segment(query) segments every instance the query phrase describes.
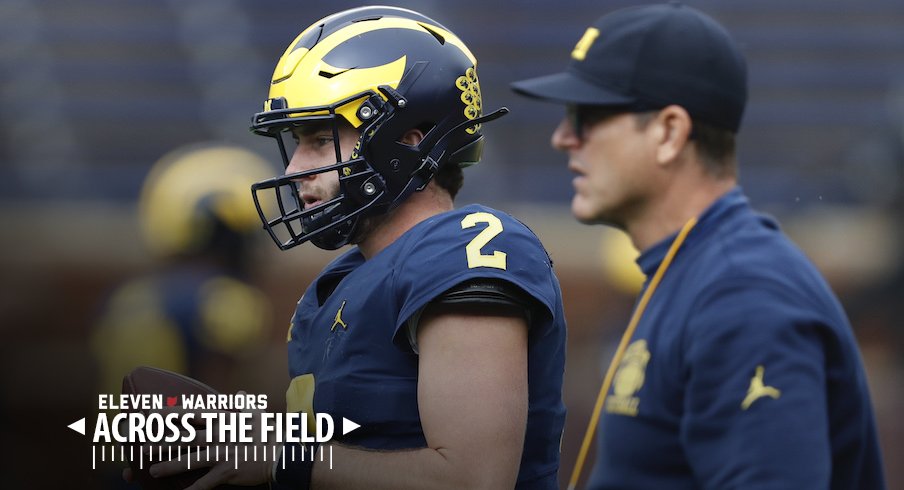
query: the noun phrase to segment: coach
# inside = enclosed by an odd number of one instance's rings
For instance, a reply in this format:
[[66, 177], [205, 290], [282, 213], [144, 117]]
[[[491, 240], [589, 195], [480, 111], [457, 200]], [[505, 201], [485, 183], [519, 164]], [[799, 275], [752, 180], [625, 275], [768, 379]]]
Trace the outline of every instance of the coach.
[[687, 6], [672, 3], [619, 10], [601, 18], [579, 39], [566, 72], [514, 83], [512, 88], [520, 94], [566, 105], [567, 115], [552, 134], [552, 146], [568, 154], [570, 170], [575, 174], [572, 213], [584, 224], [606, 224], [626, 231], [641, 254], [637, 261], [647, 278], [640, 300], [608, 372], [570, 485], [575, 487], [597, 419], [599, 424], [597, 459], [588, 486], [595, 489], [767, 488], [772, 489], [884, 489], [880, 450], [863, 366], [849, 322], [839, 303], [817, 270], [780, 230], [775, 221], [754, 211], [737, 183], [735, 141], [747, 98], [746, 61], [726, 31], [715, 20]]

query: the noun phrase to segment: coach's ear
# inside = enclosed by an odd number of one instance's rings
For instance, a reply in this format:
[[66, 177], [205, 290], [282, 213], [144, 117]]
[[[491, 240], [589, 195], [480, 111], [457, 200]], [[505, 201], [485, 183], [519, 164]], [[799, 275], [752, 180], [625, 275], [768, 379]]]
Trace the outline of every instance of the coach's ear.
[[686, 147], [692, 127], [691, 117], [683, 107], [676, 105], [668, 105], [657, 113], [650, 125], [656, 145], [656, 156], [658, 165], [668, 165], [675, 161]]

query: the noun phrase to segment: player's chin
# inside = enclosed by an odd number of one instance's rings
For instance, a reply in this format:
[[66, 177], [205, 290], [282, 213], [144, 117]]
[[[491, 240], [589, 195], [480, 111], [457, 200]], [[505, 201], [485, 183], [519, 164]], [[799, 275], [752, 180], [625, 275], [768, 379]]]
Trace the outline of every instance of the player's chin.
[[580, 222], [584, 224], [594, 224], [600, 222], [598, 215], [591, 202], [582, 197], [580, 193], [576, 193], [572, 199], [571, 210], [574, 217]]

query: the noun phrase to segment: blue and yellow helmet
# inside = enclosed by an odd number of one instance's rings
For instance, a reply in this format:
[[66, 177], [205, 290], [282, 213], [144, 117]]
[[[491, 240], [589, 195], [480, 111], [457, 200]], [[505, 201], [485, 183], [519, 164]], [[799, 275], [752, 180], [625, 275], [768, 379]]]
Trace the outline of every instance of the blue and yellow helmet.
[[216, 249], [242, 246], [259, 227], [256, 210], [248, 193], [248, 186], [272, 174], [271, 166], [261, 157], [241, 147], [217, 143], [199, 143], [178, 148], [168, 153], [155, 163], [144, 182], [138, 206], [141, 231], [149, 249], [156, 256], [168, 258], [207, 254]]
[[[505, 114], [505, 109], [484, 117], [475, 57], [459, 38], [436, 21], [414, 11], [393, 7], [373, 6], [348, 10], [328, 16], [305, 29], [288, 47], [276, 66], [264, 110], [253, 117], [252, 132], [277, 139], [285, 167], [291, 162], [291, 129], [312, 121], [332, 121], [337, 165], [277, 177], [252, 186], [263, 224], [279, 247], [284, 250], [309, 240], [322, 249], [336, 249], [348, 243], [360, 218], [388, 212], [417, 190], [422, 190], [444, 164], [465, 166], [479, 162], [483, 145], [481, 123]], [[300, 200], [295, 182], [306, 176], [331, 171], [339, 172], [340, 192], [335, 198], [306, 210]], [[338, 123], [342, 119], [360, 131], [360, 138], [351, 158], [343, 162], [339, 150]], [[425, 138], [415, 147], [398, 142], [411, 129], [421, 129]], [[280, 216], [267, 216], [261, 203], [276, 201]]]

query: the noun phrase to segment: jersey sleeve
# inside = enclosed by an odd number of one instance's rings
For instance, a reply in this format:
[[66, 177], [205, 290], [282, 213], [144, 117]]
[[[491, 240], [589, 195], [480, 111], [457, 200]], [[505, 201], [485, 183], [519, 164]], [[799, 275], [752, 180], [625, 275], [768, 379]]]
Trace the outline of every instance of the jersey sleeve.
[[515, 285], [536, 301], [544, 312], [555, 316], [558, 292], [550, 260], [539, 240], [526, 226], [504, 213], [480, 207], [469, 207], [453, 213], [447, 213], [424, 229], [405, 248], [400, 258], [393, 282], [399, 304], [399, 312], [394, 334], [397, 344], [401, 336], [402, 345], [407, 345], [405, 332], [399, 330], [414, 315], [435, 298], [459, 283], [476, 278], [499, 279]]
[[827, 401], [826, 353], [833, 341], [832, 331], [806, 301], [774, 284], [735, 281], [715, 288], [696, 304], [683, 341], [685, 394], [681, 439], [691, 466], [703, 488], [828, 488], [831, 470]]

